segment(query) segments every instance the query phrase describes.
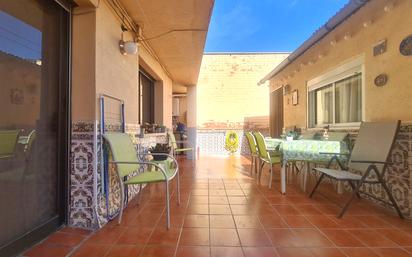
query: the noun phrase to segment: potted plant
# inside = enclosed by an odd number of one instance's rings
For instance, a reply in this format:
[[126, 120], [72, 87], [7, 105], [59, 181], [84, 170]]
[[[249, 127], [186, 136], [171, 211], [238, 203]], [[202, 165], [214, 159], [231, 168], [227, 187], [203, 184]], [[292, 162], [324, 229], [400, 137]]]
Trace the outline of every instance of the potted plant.
[[[171, 147], [167, 144], [162, 144], [158, 143], [153, 147], [149, 148], [149, 152], [152, 153], [156, 153], [169, 154], [171, 149]], [[157, 161], [161, 161], [166, 160], [168, 156], [164, 155], [152, 155], [154, 160]]]

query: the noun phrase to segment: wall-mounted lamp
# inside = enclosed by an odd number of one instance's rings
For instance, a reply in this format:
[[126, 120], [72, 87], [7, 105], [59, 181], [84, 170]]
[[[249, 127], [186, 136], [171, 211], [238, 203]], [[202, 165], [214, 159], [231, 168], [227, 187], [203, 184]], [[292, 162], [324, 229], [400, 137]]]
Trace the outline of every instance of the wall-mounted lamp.
[[138, 43], [133, 40], [134, 41], [124, 41], [123, 33], [128, 30], [127, 29], [123, 24], [121, 27], [122, 30], [121, 39], [119, 42], [119, 46], [120, 52], [124, 55], [132, 55], [137, 54], [138, 50]]

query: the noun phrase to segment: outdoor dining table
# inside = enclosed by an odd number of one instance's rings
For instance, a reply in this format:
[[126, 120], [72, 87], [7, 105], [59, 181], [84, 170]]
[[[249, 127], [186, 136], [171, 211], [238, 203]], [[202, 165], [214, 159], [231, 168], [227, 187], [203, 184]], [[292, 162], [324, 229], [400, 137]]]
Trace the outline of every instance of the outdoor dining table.
[[[269, 151], [274, 150], [279, 150], [282, 154], [281, 181], [281, 193], [286, 195], [286, 166], [288, 162], [293, 161], [310, 161], [323, 162], [327, 163], [334, 154], [345, 154], [349, 153], [349, 149], [347, 143], [343, 141], [333, 141], [325, 139], [321, 140], [289, 140], [277, 138], [273, 138], [267, 137], [265, 140], [266, 146]], [[306, 182], [308, 170], [304, 173], [304, 180], [303, 185], [306, 185]]]

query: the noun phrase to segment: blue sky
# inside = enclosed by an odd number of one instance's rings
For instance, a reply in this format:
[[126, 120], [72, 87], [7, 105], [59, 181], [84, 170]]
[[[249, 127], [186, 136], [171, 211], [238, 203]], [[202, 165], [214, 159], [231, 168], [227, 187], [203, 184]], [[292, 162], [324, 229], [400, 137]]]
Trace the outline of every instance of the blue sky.
[[215, 0], [215, 4], [206, 43], [205, 52], [287, 52], [292, 51], [305, 41], [308, 37], [346, 4], [349, 0]]

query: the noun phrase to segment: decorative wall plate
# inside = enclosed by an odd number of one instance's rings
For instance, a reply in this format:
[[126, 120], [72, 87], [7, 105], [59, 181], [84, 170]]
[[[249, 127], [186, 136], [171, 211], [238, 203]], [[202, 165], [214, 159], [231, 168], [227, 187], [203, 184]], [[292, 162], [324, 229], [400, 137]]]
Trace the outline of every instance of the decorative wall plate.
[[376, 86], [381, 87], [385, 85], [386, 85], [386, 84], [388, 80], [388, 76], [385, 74], [381, 74], [379, 75], [375, 78], [374, 83]]
[[412, 35], [409, 35], [401, 42], [400, 47], [400, 53], [405, 56], [411, 56], [412, 54]]

